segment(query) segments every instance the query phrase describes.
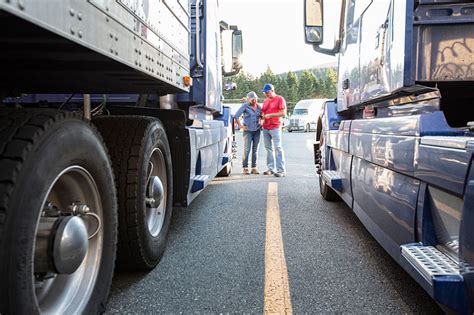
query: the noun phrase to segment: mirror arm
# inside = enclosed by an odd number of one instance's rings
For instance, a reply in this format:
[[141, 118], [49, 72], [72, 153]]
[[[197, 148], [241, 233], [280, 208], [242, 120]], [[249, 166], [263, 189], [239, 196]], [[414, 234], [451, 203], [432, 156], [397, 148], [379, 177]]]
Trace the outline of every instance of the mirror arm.
[[233, 71], [227, 72], [223, 71], [223, 75], [224, 77], [228, 77], [236, 75], [240, 72], [241, 69], [234, 69]]
[[334, 47], [331, 49], [326, 48], [322, 48], [318, 45], [313, 45], [313, 48], [316, 52], [328, 55], [335, 56], [340, 50], [341, 45], [341, 41], [339, 40], [338, 39], [335, 43]]
[[339, 31], [338, 38], [335, 42], [333, 49], [321, 48], [319, 44], [313, 44], [313, 50], [320, 53], [333, 56], [340, 52], [342, 41], [342, 39], [344, 35], [344, 24], [345, 12], [346, 4], [347, 0], [343, 0], [342, 2], [340, 18]]
[[195, 44], [196, 56], [195, 56], [198, 67], [202, 69], [204, 68], [201, 58], [200, 36], [200, 16], [201, 0], [198, 0], [195, 7], [195, 19], [196, 23], [195, 27], [196, 33], [196, 39]]

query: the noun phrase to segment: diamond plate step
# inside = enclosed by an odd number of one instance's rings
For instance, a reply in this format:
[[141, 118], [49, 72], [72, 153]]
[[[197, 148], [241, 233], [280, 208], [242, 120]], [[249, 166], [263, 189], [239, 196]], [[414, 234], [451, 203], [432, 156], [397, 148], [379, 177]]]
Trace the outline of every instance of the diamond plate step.
[[437, 276], [460, 275], [460, 269], [458, 265], [446, 255], [434, 247], [432, 246], [422, 246], [410, 244], [411, 245], [402, 245], [401, 250], [402, 256], [409, 261], [432, 285], [433, 276]]

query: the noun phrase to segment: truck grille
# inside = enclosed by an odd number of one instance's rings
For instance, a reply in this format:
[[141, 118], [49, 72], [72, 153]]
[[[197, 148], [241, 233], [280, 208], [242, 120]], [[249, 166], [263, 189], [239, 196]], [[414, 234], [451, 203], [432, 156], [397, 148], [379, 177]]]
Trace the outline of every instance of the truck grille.
[[290, 126], [299, 126], [299, 119], [290, 119]]

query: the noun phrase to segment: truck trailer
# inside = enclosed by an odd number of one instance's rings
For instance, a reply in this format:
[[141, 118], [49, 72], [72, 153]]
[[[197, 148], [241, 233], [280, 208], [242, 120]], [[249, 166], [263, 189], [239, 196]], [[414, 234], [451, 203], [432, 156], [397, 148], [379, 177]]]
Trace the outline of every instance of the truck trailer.
[[474, 2], [461, 0], [341, 0], [339, 26], [334, 42], [323, 39], [328, 33], [324, 20], [328, 3], [335, 5], [334, 1], [305, 0], [305, 41], [320, 53], [338, 56], [337, 99], [326, 103], [319, 119], [314, 151], [321, 196], [327, 200], [343, 200], [354, 212], [367, 229], [388, 253], [407, 271], [446, 312], [471, 314], [474, 310], [474, 167], [473, 159], [474, 141]]
[[0, 83], [0, 276], [0, 314], [39, 314], [96, 314], [105, 310], [114, 270], [150, 270], [156, 266], [164, 252], [173, 207], [187, 206], [216, 175], [227, 176], [231, 173], [234, 148], [230, 110], [222, 105], [222, 77], [237, 74], [241, 68], [242, 34], [238, 27], [219, 20], [218, 1], [196, 0], [13, 0], [0, 2], [0, 60], [3, 78]]

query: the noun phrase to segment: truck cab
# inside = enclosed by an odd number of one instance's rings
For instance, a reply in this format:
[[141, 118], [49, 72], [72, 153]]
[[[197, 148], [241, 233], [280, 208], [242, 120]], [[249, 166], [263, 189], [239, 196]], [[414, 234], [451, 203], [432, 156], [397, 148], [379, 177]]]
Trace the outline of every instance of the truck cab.
[[[305, 0], [305, 40], [316, 52], [338, 56], [337, 103], [326, 102], [319, 121], [320, 130], [315, 147], [315, 158], [322, 197], [327, 200], [343, 200], [354, 212], [367, 229], [381, 245], [429, 294], [447, 312], [472, 313], [474, 309], [474, 257], [473, 174], [474, 117], [472, 109], [465, 105], [474, 102], [474, 73], [470, 70], [474, 62], [474, 53], [472, 1], [444, 1], [428, 0], [394, 1], [341, 0], [339, 8], [339, 17], [336, 21], [325, 19], [328, 1]], [[326, 23], [334, 23], [338, 30], [334, 41], [325, 40]]]
[[301, 100], [297, 102], [293, 110], [291, 117], [289, 117], [289, 124], [285, 127], [287, 127], [288, 132], [303, 130], [305, 132], [309, 132], [316, 129], [318, 117], [320, 116], [320, 112], [323, 105], [327, 100], [325, 99], [309, 99], [305, 100]]

